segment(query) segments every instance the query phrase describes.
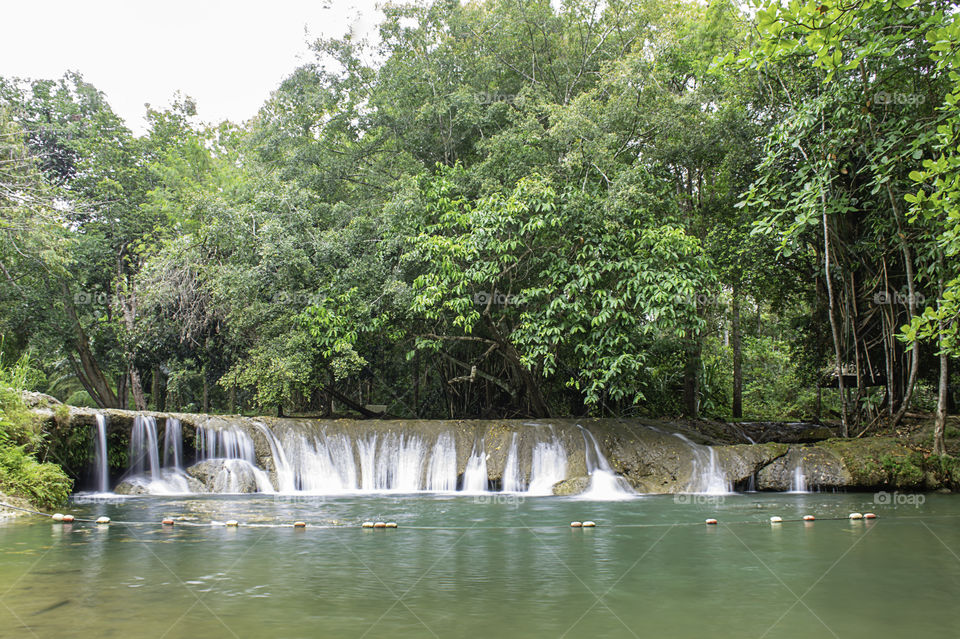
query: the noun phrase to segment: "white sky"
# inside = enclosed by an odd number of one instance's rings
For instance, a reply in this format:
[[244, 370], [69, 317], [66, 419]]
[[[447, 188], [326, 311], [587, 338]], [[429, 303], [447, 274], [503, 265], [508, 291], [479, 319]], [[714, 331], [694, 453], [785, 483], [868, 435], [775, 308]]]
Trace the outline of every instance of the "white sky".
[[5, 0], [0, 5], [3, 27], [0, 42], [0, 75], [8, 77], [59, 78], [67, 70], [76, 70], [107, 95], [110, 105], [136, 133], [144, 132], [144, 102], [160, 108], [167, 106], [176, 90], [197, 99], [199, 118], [210, 123], [228, 119], [240, 122], [253, 116], [272, 90], [299, 65], [312, 59], [306, 42], [322, 36], [340, 36], [352, 27], [355, 32], [370, 33], [379, 19], [374, 0], [270, 0], [262, 3], [249, 0], [161, 0], [150, 2], [139, 0]]

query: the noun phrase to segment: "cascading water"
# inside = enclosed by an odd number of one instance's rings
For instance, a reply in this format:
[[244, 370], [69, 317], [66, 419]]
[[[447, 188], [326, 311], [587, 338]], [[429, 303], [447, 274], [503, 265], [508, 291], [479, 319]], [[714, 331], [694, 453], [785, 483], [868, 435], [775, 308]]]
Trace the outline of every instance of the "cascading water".
[[510, 447], [508, 451], [502, 478], [502, 492], [513, 493], [523, 492], [525, 489], [525, 483], [522, 476], [520, 466], [518, 446], [519, 436], [517, 432], [512, 434]]
[[673, 433], [690, 447], [693, 457], [691, 477], [685, 492], [707, 494], [727, 494], [732, 492], [732, 488], [722, 469], [716, 452], [713, 447], [701, 445], [695, 443], [680, 433]]
[[179, 419], [172, 417], [167, 417], [165, 421], [163, 457], [163, 467], [182, 470], [183, 459], [182, 448], [182, 426]]
[[463, 477], [463, 492], [478, 493], [487, 492], [489, 484], [487, 468], [487, 458], [482, 443], [478, 448], [475, 443], [470, 457], [467, 462]]
[[635, 494], [627, 481], [614, 472], [600, 449], [599, 444], [593, 434], [582, 426], [578, 426], [583, 434], [585, 446], [585, 453], [587, 469], [590, 477], [590, 484], [588, 490], [581, 497], [599, 500], [608, 500], [623, 499]]
[[554, 434], [549, 442], [537, 442], [533, 449], [532, 456], [530, 481], [526, 492], [531, 495], [551, 495], [553, 485], [565, 479], [567, 471], [567, 453], [559, 439]]
[[216, 429], [207, 427], [197, 428], [198, 457], [201, 461], [218, 462], [212, 484], [214, 492], [223, 493], [258, 492], [273, 493], [274, 489], [268, 474], [262, 469], [258, 467], [253, 439], [245, 432], [237, 428]]
[[159, 459], [157, 431], [155, 418], [151, 416], [138, 416], [134, 417], [134, 422], [130, 440], [130, 471], [132, 476], [145, 476], [148, 466], [151, 479], [159, 479], [160, 463]]
[[106, 434], [107, 427], [106, 420], [106, 416], [101, 414], [96, 414], [97, 436], [95, 443], [95, 459], [97, 490], [101, 493], [108, 493], [110, 489], [109, 484], [108, 454]]
[[457, 465], [455, 441], [451, 435], [447, 433], [439, 435], [433, 447], [427, 472], [427, 481], [426, 490], [433, 492], [451, 492], [456, 490], [457, 480]]
[[789, 492], [794, 493], [805, 493], [809, 492], [807, 487], [806, 478], [803, 472], [802, 465], [798, 463], [795, 467], [792, 475], [790, 488]]

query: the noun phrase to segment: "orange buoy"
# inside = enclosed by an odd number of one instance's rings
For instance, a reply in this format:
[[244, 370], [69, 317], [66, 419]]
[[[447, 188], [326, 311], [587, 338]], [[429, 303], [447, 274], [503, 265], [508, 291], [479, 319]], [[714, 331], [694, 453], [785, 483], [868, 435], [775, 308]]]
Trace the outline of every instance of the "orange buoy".
[[175, 521], [171, 518], [164, 518], [161, 522], [162, 525], [167, 526], [171, 526], [175, 524]]
[[293, 527], [296, 528], [304, 528], [306, 527], [306, 523], [302, 521], [296, 521], [298, 522], [294, 522]]
[[578, 528], [583, 526], [583, 523], [579, 521], [574, 521], [570, 523], [570, 526], [573, 527]]
[[815, 520], [815, 516], [811, 515], [807, 515], [803, 516], [803, 518], [804, 521], [813, 521]]
[[877, 515], [873, 513], [866, 513], [863, 515], [864, 519], [876, 519]]
[[709, 525], [714, 525], [718, 524], [718, 520], [714, 518], [709, 518], [705, 520], [705, 523]]
[[62, 521], [65, 523], [72, 523], [75, 519], [73, 515], [67, 514], [62, 516]]

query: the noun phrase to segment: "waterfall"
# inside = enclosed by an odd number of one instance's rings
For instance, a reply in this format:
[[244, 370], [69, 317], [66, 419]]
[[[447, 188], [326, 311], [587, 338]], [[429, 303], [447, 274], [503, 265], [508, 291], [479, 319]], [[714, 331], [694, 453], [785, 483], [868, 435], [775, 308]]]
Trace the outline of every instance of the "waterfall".
[[442, 433], [437, 439], [431, 452], [427, 475], [426, 491], [434, 492], [451, 492], [456, 490], [457, 478], [457, 465], [455, 441], [449, 433]]
[[106, 433], [106, 416], [99, 413], [95, 415], [97, 430], [97, 437], [95, 441], [95, 461], [97, 485], [97, 491], [101, 493], [109, 493], [109, 479], [108, 456]]
[[519, 437], [518, 433], [513, 433], [510, 446], [505, 463], [502, 479], [502, 492], [516, 493], [523, 492], [525, 488], [520, 466], [518, 446]]
[[160, 479], [160, 468], [156, 422], [155, 418], [151, 416], [135, 416], [130, 441], [130, 471], [133, 476], [145, 476], [148, 463], [151, 479]]
[[179, 419], [172, 417], [167, 417], [165, 421], [163, 459], [163, 467], [181, 470], [183, 461], [182, 448], [182, 426]]
[[593, 434], [583, 427], [578, 425], [584, 437], [586, 465], [590, 478], [590, 484], [588, 490], [581, 496], [591, 499], [603, 500], [622, 499], [631, 495], [635, 494], [627, 481], [614, 472], [600, 449], [599, 444]]
[[255, 485], [258, 493], [273, 493], [274, 489], [268, 474], [257, 466], [255, 447], [252, 437], [244, 431], [238, 428], [215, 429], [210, 427], [199, 427], [197, 431], [197, 443], [200, 461], [222, 460], [223, 462], [213, 480], [213, 491], [219, 493], [239, 493], [242, 486]]
[[789, 492], [794, 493], [805, 493], [809, 492], [807, 487], [805, 475], [803, 473], [802, 464], [798, 463], [795, 467], [792, 475], [790, 488]]
[[488, 478], [486, 456], [482, 442], [479, 449], [475, 443], [464, 472], [462, 490], [465, 492], [478, 493], [487, 491], [488, 487]]
[[714, 494], [727, 494], [732, 492], [731, 486], [720, 465], [717, 454], [714, 448], [709, 446], [698, 445], [680, 433], [673, 434], [686, 443], [690, 448], [693, 455], [691, 476], [686, 491], [691, 493]]
[[531, 495], [551, 495], [553, 485], [565, 479], [567, 471], [567, 453], [561, 442], [554, 434], [549, 442], [537, 442], [533, 448], [530, 481], [526, 492]]

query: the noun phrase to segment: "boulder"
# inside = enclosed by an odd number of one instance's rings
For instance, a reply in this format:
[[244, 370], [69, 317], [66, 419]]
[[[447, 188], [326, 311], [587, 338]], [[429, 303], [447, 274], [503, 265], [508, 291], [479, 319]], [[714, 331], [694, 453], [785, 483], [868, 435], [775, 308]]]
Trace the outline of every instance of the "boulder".
[[553, 485], [552, 490], [553, 494], [559, 496], [567, 496], [578, 495], [586, 491], [590, 485], [590, 478], [587, 476], [577, 476], [579, 477], [568, 478]]

